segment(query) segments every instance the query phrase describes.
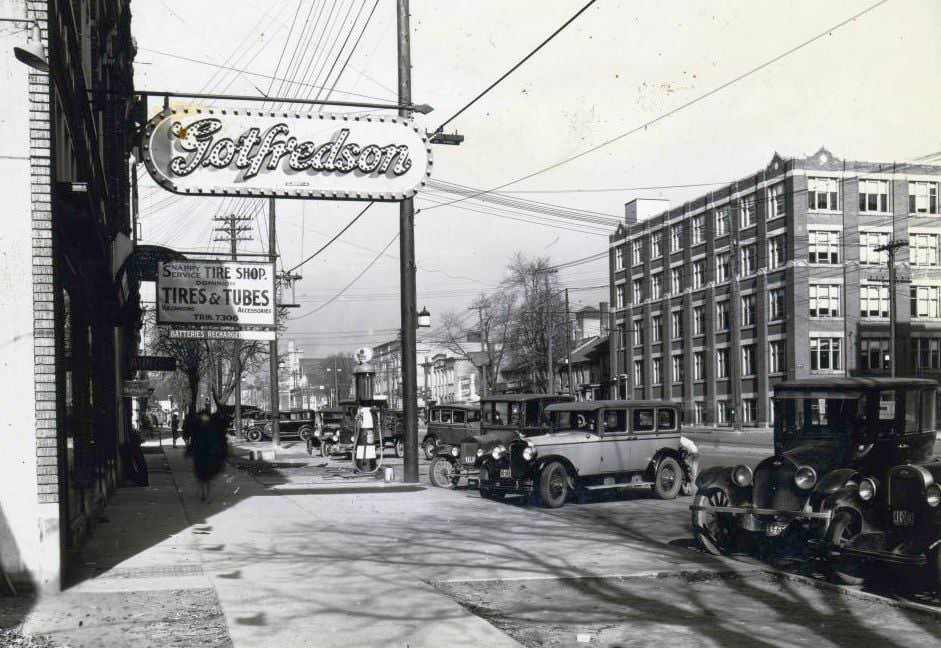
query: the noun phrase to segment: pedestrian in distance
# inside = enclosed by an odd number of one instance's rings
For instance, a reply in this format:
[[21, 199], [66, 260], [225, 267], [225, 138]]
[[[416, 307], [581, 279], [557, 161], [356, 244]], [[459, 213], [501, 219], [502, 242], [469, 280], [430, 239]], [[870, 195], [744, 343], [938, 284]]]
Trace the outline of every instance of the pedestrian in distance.
[[226, 437], [227, 417], [219, 413], [215, 415], [210, 415], [207, 409], [198, 415], [196, 423], [192, 442], [193, 446], [193, 454], [194, 472], [198, 482], [198, 494], [203, 501], [209, 501], [211, 494], [211, 485], [213, 478], [223, 469], [227, 442]]
[[179, 419], [178, 415], [176, 411], [174, 411], [171, 416], [170, 423], [172, 438], [172, 444], [174, 448], [177, 446], [177, 440], [179, 436]]

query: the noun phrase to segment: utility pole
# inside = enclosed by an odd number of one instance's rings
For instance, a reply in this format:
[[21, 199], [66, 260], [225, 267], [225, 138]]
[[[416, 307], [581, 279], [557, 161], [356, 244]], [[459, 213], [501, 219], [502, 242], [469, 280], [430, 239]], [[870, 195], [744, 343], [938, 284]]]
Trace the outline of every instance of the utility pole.
[[[271, 422], [272, 444], [273, 449], [278, 450], [280, 443], [279, 410], [278, 350], [277, 333], [276, 327], [274, 339], [269, 342], [269, 363], [270, 381], [269, 389], [271, 400]], [[269, 255], [273, 268], [277, 262], [276, 223], [275, 197], [271, 197], [269, 201]], [[277, 285], [275, 291], [275, 311], [277, 319]]]
[[[417, 309], [414, 250], [414, 203], [411, 197], [400, 202], [400, 272], [402, 347], [402, 402], [405, 444], [404, 480], [407, 484], [419, 482], [418, 461], [417, 383], [416, 331], [417, 327]], [[397, 0], [398, 101], [400, 106], [410, 106], [412, 102], [411, 95], [410, 33], [408, 0]], [[400, 117], [411, 118], [411, 110], [399, 109]]]
[[547, 269], [543, 271], [544, 273], [545, 296], [546, 302], [545, 307], [546, 327], [547, 349], [547, 394], [553, 394], [555, 387], [555, 374], [553, 362], [553, 354], [551, 296], [549, 282], [549, 274], [558, 271], [551, 269]]
[[483, 304], [479, 303], [476, 307], [470, 307], [466, 310], [477, 310], [478, 314], [478, 327], [481, 344], [481, 351], [486, 352], [486, 357], [485, 361], [481, 363], [482, 379], [482, 383], [479, 391], [481, 396], [485, 396], [489, 395], [489, 371], [488, 373], [490, 355], [489, 350], [489, 342], [485, 342], [483, 327], [483, 318], [482, 314], [483, 308]]
[[568, 392], [569, 396], [574, 397], [574, 392], [572, 376], [571, 340], [569, 304], [569, 289], [565, 287], [565, 326], [564, 330], [565, 334], [565, 346], [567, 370], [568, 388]]
[[339, 406], [339, 390], [338, 386], [339, 382], [338, 377], [337, 358], [334, 354], [333, 360], [334, 368], [333, 366], [334, 389], [334, 406]]
[[887, 252], [888, 275], [890, 296], [890, 376], [895, 377], [897, 373], [896, 332], [896, 323], [897, 305], [896, 290], [897, 282], [895, 258], [896, 251], [900, 248], [908, 245], [908, 240], [891, 240], [884, 245], [874, 248], [874, 252]]
[[[237, 261], [237, 242], [242, 241], [251, 241], [251, 236], [241, 236], [252, 229], [244, 222], [252, 220], [250, 216], [237, 216], [233, 214], [228, 216], [216, 216], [212, 219], [217, 222], [229, 223], [224, 227], [215, 227], [215, 231], [225, 233], [225, 238], [215, 238], [216, 241], [229, 242], [232, 261]], [[241, 412], [242, 370], [240, 355], [242, 346], [241, 340], [233, 340], [233, 365], [236, 378], [235, 395], [235, 427], [236, 433], [240, 433], [242, 425]]]

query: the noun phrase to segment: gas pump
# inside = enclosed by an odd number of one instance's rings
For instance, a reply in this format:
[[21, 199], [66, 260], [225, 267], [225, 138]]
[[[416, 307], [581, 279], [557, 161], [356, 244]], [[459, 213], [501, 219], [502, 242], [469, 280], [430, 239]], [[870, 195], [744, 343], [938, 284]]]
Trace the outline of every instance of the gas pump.
[[375, 473], [382, 464], [383, 452], [382, 427], [385, 401], [374, 399], [375, 370], [369, 363], [372, 354], [371, 349], [364, 347], [357, 351], [356, 356], [358, 363], [353, 371], [354, 375], [355, 400], [357, 404], [357, 411], [352, 456], [356, 471], [363, 473]]

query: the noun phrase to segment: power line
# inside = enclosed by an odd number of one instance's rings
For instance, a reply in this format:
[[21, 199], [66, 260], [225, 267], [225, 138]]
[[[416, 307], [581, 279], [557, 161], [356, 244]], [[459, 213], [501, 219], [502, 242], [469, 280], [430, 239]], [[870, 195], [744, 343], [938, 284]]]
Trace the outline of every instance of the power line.
[[538, 52], [574, 21], [592, 5], [597, 1], [595, 0], [590, 0], [581, 9], [564, 23], [544, 40], [534, 49], [495, 81], [436, 128], [434, 133], [439, 133], [443, 132], [444, 127], [473, 105]]
[[299, 268], [317, 256], [324, 251], [364, 215], [369, 208], [373, 206], [374, 202], [370, 202], [367, 206], [360, 211], [356, 216], [335, 235], [322, 246], [312, 254], [288, 270], [286, 271], [289, 273]]
[[368, 264], [342, 289], [332, 297], [322, 304], [308, 312], [293, 318], [293, 322], [299, 320], [314, 314], [322, 310], [335, 301], [340, 297], [362, 277], [379, 259], [386, 251], [398, 238], [400, 234], [396, 233], [392, 238]]
[[[652, 119], [632, 129], [584, 151], [520, 177], [487, 190], [481, 191], [479, 195], [497, 192], [500, 190], [554, 169], [581, 158], [633, 134], [645, 130], [652, 125], [669, 117], [723, 90], [781, 60], [862, 16], [885, 4], [889, 0], [881, 0], [876, 3], [795, 46], [788, 50], [691, 100]], [[466, 200], [476, 196], [467, 196], [445, 203], [426, 208], [431, 209], [445, 206]]]

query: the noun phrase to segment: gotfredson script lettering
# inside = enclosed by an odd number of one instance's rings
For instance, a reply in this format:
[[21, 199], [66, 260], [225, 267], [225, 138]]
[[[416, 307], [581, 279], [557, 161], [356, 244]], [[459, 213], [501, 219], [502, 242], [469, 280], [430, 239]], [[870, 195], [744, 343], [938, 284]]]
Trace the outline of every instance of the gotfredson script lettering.
[[180, 148], [191, 154], [172, 158], [168, 169], [177, 176], [187, 176], [201, 166], [222, 169], [232, 166], [242, 171], [245, 180], [255, 176], [263, 169], [276, 170], [285, 158], [290, 169], [294, 171], [349, 173], [357, 170], [365, 174], [384, 174], [390, 171], [397, 176], [405, 174], [412, 166], [407, 145], [386, 145], [347, 143], [350, 133], [349, 129], [342, 128], [331, 141], [319, 145], [310, 141], [301, 141], [291, 136], [289, 126], [284, 123], [275, 124], [262, 135], [259, 128], [251, 128], [236, 141], [230, 138], [214, 139], [223, 126], [221, 119], [205, 118], [194, 122], [185, 127], [179, 122], [173, 122], [169, 135], [178, 139]]

